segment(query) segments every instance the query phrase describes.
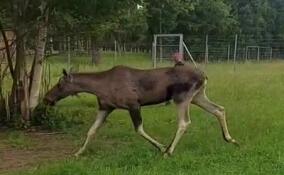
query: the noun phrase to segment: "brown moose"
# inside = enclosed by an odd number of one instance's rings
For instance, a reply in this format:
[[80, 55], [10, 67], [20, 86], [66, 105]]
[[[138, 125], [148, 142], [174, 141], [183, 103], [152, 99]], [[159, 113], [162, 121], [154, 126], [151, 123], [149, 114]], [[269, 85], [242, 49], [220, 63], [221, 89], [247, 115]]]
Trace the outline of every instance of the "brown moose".
[[[167, 156], [172, 154], [177, 144], [191, 122], [188, 113], [189, 108], [191, 103], [196, 105], [216, 116], [220, 124], [225, 141], [232, 143], [237, 144], [236, 140], [231, 137], [228, 130], [226, 120], [224, 108], [210, 101], [207, 97], [205, 93], [207, 78], [203, 72], [196, 68], [187, 65], [146, 70], [141, 70], [123, 66], [117, 66], [107, 71], [92, 73], [75, 73], [69, 74], [63, 69], [63, 76], [59, 81], [46, 95], [44, 99], [46, 104], [53, 105], [58, 101], [68, 96], [83, 92], [96, 95], [99, 103], [99, 108], [95, 122], [88, 131], [87, 137], [83, 145], [75, 155], [77, 156], [83, 153], [92, 136], [94, 136], [107, 117], [113, 110], [118, 108], [128, 110], [136, 131], [143, 137]], [[172, 99], [177, 106], [178, 114], [178, 127], [175, 136], [169, 146], [167, 147], [155, 140], [144, 131], [141, 113], [141, 107], [147, 105], [158, 104]]]

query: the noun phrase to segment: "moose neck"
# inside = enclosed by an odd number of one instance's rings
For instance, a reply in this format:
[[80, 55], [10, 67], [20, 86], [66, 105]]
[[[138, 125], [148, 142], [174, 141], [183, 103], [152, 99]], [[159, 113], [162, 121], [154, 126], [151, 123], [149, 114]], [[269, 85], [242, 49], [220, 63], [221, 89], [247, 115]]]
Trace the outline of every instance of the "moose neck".
[[79, 93], [84, 92], [93, 94], [97, 95], [98, 93], [102, 92], [104, 87], [101, 85], [105, 84], [102, 82], [106, 80], [105, 79], [104, 76], [100, 73], [78, 73], [72, 75], [73, 79], [74, 89], [74, 93]]

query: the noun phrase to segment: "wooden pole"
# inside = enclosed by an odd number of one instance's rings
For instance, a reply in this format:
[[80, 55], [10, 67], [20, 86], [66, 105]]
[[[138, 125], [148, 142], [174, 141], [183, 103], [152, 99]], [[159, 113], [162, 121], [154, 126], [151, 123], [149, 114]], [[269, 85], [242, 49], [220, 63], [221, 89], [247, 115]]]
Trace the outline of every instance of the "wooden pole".
[[228, 44], [227, 55], [227, 61], [229, 64], [230, 58], [230, 44]]
[[183, 39], [183, 35], [180, 35], [179, 48], [179, 54], [182, 55], [183, 60], [184, 58], [184, 54], [183, 56], [184, 50], [183, 50], [185, 43], [184, 45]]
[[186, 50], [186, 51], [190, 57], [190, 58], [192, 61], [195, 67], [197, 67], [197, 66], [189, 50], [184, 42], [183, 41], [183, 45]]
[[9, 114], [11, 114], [9, 102], [9, 93], [7, 93], [5, 97], [6, 99], [5, 100], [5, 104], [6, 116], [6, 120], [9, 121], [10, 121], [11, 117], [11, 115]]
[[236, 68], [236, 60], [237, 48], [238, 40], [238, 36], [236, 33], [235, 37], [235, 41], [234, 52], [234, 72]]
[[258, 45], [257, 50], [257, 60], [259, 63], [260, 59], [260, 47]]
[[114, 51], [114, 59], [116, 62], [117, 58], [117, 41], [115, 39], [114, 44], [114, 48], [115, 46]]
[[208, 35], [206, 35], [205, 48], [205, 64], [207, 64], [209, 62], [208, 57]]
[[152, 57], [153, 67], [156, 68], [157, 66], [156, 52], [156, 39], [152, 44]]
[[68, 46], [68, 69], [70, 72], [71, 60], [71, 54], [70, 41], [70, 37], [69, 35], [67, 40], [68, 40], [67, 48]]
[[153, 67], [156, 68], [157, 66], [157, 49], [156, 51], [157, 47], [157, 37], [158, 36], [154, 35], [154, 41], [152, 45], [152, 57], [153, 61], [152, 59], [153, 63]]
[[248, 59], [248, 47], [246, 47], [246, 52], [245, 59], [246, 63]]
[[270, 60], [272, 60], [272, 52], [273, 52], [271, 47], [270, 52]]

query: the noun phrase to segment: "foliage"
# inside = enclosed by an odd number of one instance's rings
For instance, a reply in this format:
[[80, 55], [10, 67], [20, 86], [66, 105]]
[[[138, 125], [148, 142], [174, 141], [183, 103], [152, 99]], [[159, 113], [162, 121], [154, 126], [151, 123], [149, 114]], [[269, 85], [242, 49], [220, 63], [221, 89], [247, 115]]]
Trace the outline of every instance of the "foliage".
[[[138, 42], [145, 42], [145, 38], [151, 38], [153, 33], [170, 33], [172, 32], [192, 35], [197, 34], [220, 34], [229, 35], [233, 33], [239, 33], [243, 35], [253, 35], [259, 39], [266, 38], [271, 38], [275, 36], [283, 35], [284, 31], [283, 15], [284, 3], [280, 0], [254, 0], [250, 1], [242, 0], [210, 0], [206, 1], [196, 0], [149, 0], [139, 1], [121, 0], [117, 1], [111, 0], [106, 0], [102, 1], [96, 0], [85, 0], [81, 1], [75, 0], [63, 0], [61, 1], [47, 0], [48, 6], [52, 9], [50, 15], [50, 34], [55, 35], [70, 34], [75, 35], [83, 32], [87, 35], [93, 35], [99, 41], [114, 38], [125, 41]], [[29, 2], [27, 9], [30, 13], [26, 13], [23, 23], [27, 24], [33, 28], [33, 23], [37, 20], [40, 13], [40, 2], [34, 0]], [[9, 1], [5, 0], [1, 4], [0, 16], [3, 18], [4, 24], [15, 23], [10, 13], [12, 10]]]
[[182, 1], [170, 0], [161, 0], [163, 1], [157, 0], [148, 0], [150, 1], [145, 1], [145, 6], [147, 9], [148, 13], [147, 20], [149, 27], [149, 32], [151, 35], [155, 33], [170, 33], [175, 29], [177, 25], [176, 21], [179, 15], [187, 12], [192, 9], [191, 1], [186, 2]]
[[63, 130], [78, 124], [80, 123], [73, 120], [67, 115], [68, 113], [60, 111], [55, 108], [52, 108], [47, 106], [43, 104], [39, 104], [35, 110], [32, 117], [32, 123], [30, 123], [34, 126], [38, 126], [42, 129], [52, 130]]
[[268, 0], [261, 0], [245, 1], [241, 0], [240, 2], [239, 0], [234, 2], [233, 10], [234, 10], [236, 17], [237, 20], [239, 24], [238, 27], [240, 31], [239, 32], [245, 35], [252, 35], [258, 38], [267, 37], [271, 34], [272, 30], [273, 22], [275, 19], [275, 8], [274, 10]]
[[55, 11], [54, 16], [55, 21], [54, 22], [55, 30], [60, 33], [60, 31], [72, 33], [84, 31], [87, 31], [89, 35], [95, 35], [98, 41], [103, 38], [105, 34], [109, 33], [116, 24], [117, 26], [117, 18], [120, 14], [124, 14], [123, 12], [130, 6], [136, 6], [135, 1], [122, 0], [118, 1], [108, 0], [101, 1], [95, 0], [94, 1], [88, 0], [79, 1], [75, 0], [64, 0], [62, 1], [57, 1], [55, 5]]

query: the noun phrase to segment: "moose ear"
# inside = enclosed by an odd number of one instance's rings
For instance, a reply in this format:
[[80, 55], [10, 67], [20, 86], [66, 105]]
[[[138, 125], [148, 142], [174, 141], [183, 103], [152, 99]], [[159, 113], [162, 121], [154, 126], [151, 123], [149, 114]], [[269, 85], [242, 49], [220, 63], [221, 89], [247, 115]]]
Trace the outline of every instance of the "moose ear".
[[63, 70], [63, 74], [66, 78], [68, 75], [68, 74], [66, 70], [64, 68]]
[[63, 71], [64, 79], [69, 81], [72, 82], [73, 82], [73, 77], [70, 73], [69, 75], [65, 69], [63, 69]]

